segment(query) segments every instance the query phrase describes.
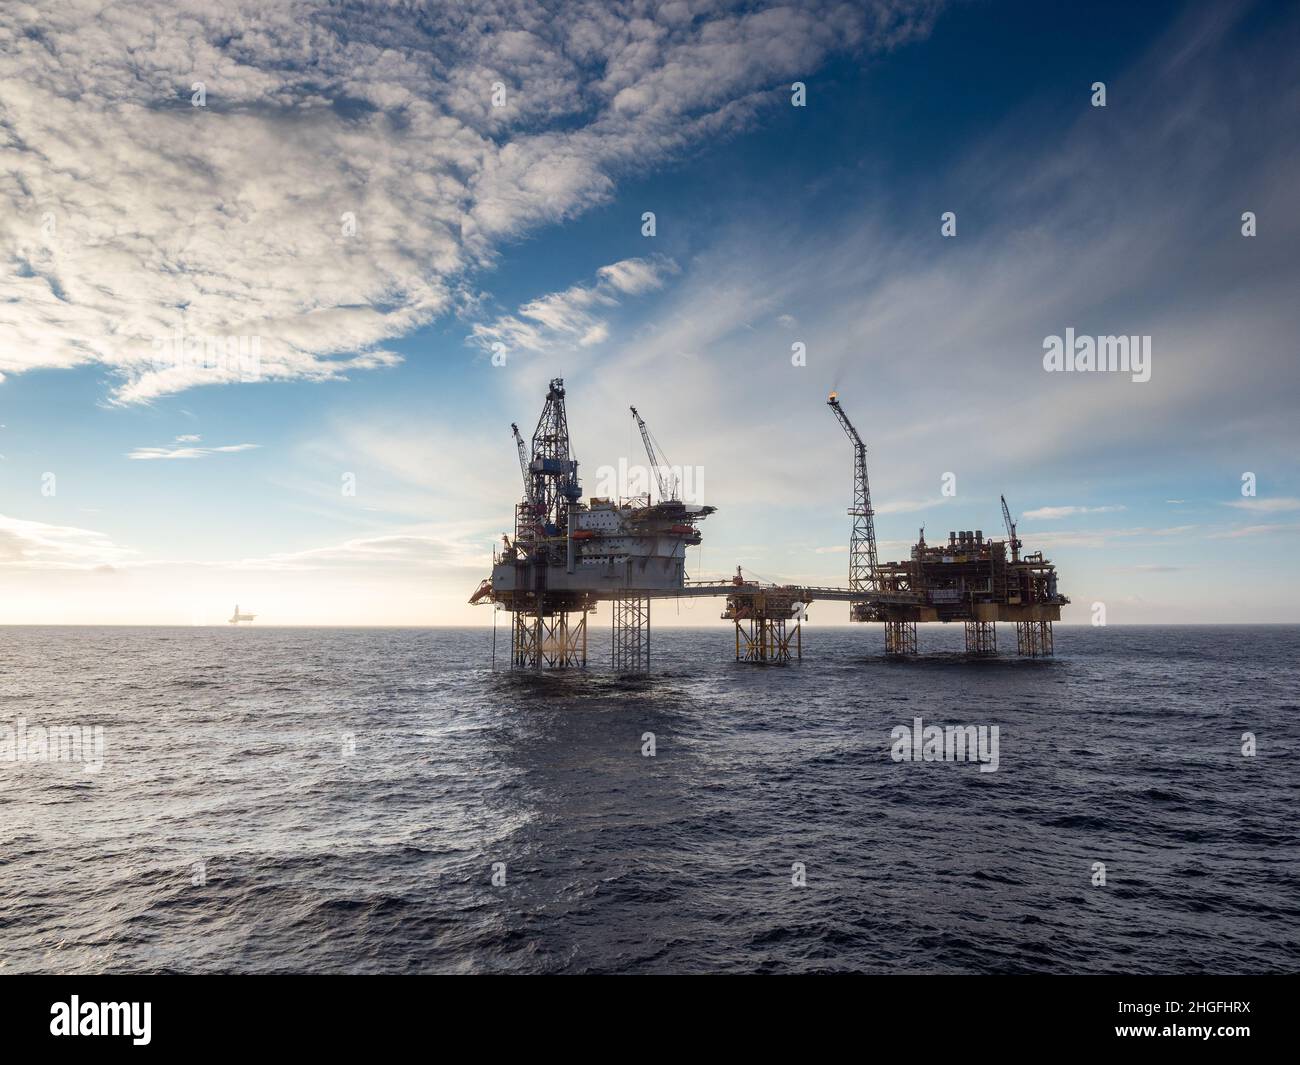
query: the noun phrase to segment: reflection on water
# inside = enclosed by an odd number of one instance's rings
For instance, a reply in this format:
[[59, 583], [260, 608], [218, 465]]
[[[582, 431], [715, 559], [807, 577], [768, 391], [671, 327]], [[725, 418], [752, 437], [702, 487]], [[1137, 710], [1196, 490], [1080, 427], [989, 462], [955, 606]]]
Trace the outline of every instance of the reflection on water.
[[[1057, 661], [969, 661], [960, 653], [961, 628], [922, 628], [930, 660], [884, 662], [879, 630], [810, 628], [802, 665], [782, 668], [736, 665], [727, 629], [656, 631], [654, 677], [623, 682], [603, 672], [609, 634], [593, 629], [590, 674], [523, 676], [490, 669], [490, 631], [7, 629], [0, 721], [105, 727], [105, 768], [91, 775], [70, 764], [0, 764], [0, 800], [6, 844], [0, 866], [0, 964], [4, 971], [1066, 971], [1293, 970], [1297, 962], [1296, 823], [1287, 814], [1295, 787], [1297, 629], [1126, 629], [1059, 628]], [[982, 775], [972, 764], [892, 762], [889, 731], [913, 722], [999, 726], [1000, 769]], [[1242, 732], [1263, 736], [1256, 758], [1241, 757]], [[1092, 886], [1094, 862], [1106, 863], [1107, 886]]]

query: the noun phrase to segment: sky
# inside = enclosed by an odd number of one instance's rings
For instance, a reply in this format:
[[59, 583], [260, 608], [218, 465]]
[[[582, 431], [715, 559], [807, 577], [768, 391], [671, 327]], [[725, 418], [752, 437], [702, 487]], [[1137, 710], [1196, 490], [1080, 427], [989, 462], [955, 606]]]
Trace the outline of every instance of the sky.
[[[236, 603], [268, 625], [491, 625], [492, 609], [465, 602], [489, 568], [521, 488], [510, 423], [531, 435], [551, 377], [564, 376], [575, 453], [589, 495], [605, 470], [646, 462], [627, 406], [636, 404], [673, 464], [691, 468], [700, 501], [716, 506], [687, 562], [693, 579], [744, 571], [765, 580], [846, 584], [853, 452], [824, 402], [833, 387], [867, 443], [881, 558], [904, 558], [922, 525], [931, 541], [959, 528], [1001, 535], [1004, 492], [1026, 545], [1057, 563], [1068, 623], [1088, 624], [1103, 603], [1107, 624], [1300, 622], [1299, 216], [1300, 10], [1285, 4], [838, 3], [353, 3], [70, 0], [0, 9], [0, 624], [222, 624]], [[1150, 374], [1047, 370], [1045, 344], [1069, 335], [1149, 337]], [[720, 601], [659, 605], [655, 624], [719, 624]], [[846, 621], [843, 603], [812, 609], [812, 624]]]

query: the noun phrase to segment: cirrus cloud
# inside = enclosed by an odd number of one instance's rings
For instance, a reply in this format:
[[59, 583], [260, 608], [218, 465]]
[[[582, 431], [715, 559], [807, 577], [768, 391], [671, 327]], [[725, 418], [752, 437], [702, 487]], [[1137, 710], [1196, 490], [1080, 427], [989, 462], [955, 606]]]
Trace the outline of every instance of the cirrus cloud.
[[172, 446], [134, 448], [126, 457], [133, 460], [163, 460], [204, 458], [214, 454], [239, 452], [255, 449], [260, 445], [248, 443], [210, 447], [196, 446], [201, 437], [194, 435], [178, 436]]

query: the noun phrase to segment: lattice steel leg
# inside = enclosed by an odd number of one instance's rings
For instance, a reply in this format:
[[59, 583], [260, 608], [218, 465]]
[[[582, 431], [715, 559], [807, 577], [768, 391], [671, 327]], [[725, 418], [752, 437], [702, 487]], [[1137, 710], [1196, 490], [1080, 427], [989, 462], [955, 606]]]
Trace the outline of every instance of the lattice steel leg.
[[759, 616], [735, 621], [736, 637], [736, 660], [764, 664], [788, 664], [793, 656], [802, 659], [801, 622], [797, 621], [791, 626], [786, 619]]
[[754, 619], [750, 618], [743, 621], [739, 619], [735, 620], [736, 646], [736, 660], [750, 662], [760, 661], [760, 648], [755, 627]]
[[1027, 621], [1016, 623], [1018, 655], [1030, 657], [1048, 657], [1054, 655], [1054, 641], [1052, 621]]
[[514, 615], [512, 630], [512, 667], [519, 669], [554, 669], [587, 668], [587, 642], [586, 611], [579, 611], [575, 624], [570, 624], [569, 611], [557, 611], [549, 614], [518, 611]]
[[907, 621], [887, 621], [885, 623], [885, 651], [887, 656], [896, 657], [912, 656], [917, 654], [917, 636], [916, 623]]
[[965, 623], [966, 653], [980, 656], [996, 656], [997, 652], [996, 627], [995, 623], [968, 619]]
[[650, 598], [630, 596], [613, 599], [613, 668], [617, 674], [648, 673], [650, 666]]
[[541, 669], [540, 647], [541, 643], [541, 618], [536, 614], [516, 610], [512, 615], [512, 654], [511, 659], [512, 669]]

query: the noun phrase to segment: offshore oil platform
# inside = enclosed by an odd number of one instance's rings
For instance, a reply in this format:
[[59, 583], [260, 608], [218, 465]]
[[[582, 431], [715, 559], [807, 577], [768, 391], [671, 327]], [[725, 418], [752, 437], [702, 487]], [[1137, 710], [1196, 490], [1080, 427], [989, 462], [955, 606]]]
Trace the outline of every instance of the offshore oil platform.
[[729, 581], [691, 581], [686, 573], [686, 547], [701, 543], [699, 524], [717, 508], [681, 501], [678, 481], [636, 408], [631, 408], [659, 492], [655, 502], [649, 492], [627, 499], [592, 497], [585, 504], [569, 437], [563, 380], [552, 379], [530, 449], [512, 423], [524, 492], [515, 508], [514, 529], [494, 552], [492, 573], [470, 597], [470, 604], [489, 603], [511, 615], [511, 665], [519, 670], [587, 667], [587, 617], [602, 600], [613, 603], [613, 668], [620, 673], [648, 672], [650, 664], [650, 602], [656, 598], [725, 597], [724, 619], [734, 622], [736, 660], [757, 663], [787, 663], [802, 656], [802, 624], [813, 601], [847, 601], [852, 622], [883, 622], [887, 657], [916, 656], [918, 622], [964, 622], [967, 653], [982, 657], [997, 655], [996, 622], [1015, 623], [1018, 654], [1037, 658], [1054, 654], [1052, 625], [1069, 599], [1058, 593], [1055, 567], [1038, 552], [1025, 555], [1004, 496], [1001, 501], [1007, 540], [985, 539], [982, 530], [949, 532], [947, 543], [927, 544], [923, 529], [906, 562], [878, 562], [865, 445], [832, 391], [827, 402], [854, 447], [854, 482], [848, 587], [765, 584], [745, 578], [740, 567]]

